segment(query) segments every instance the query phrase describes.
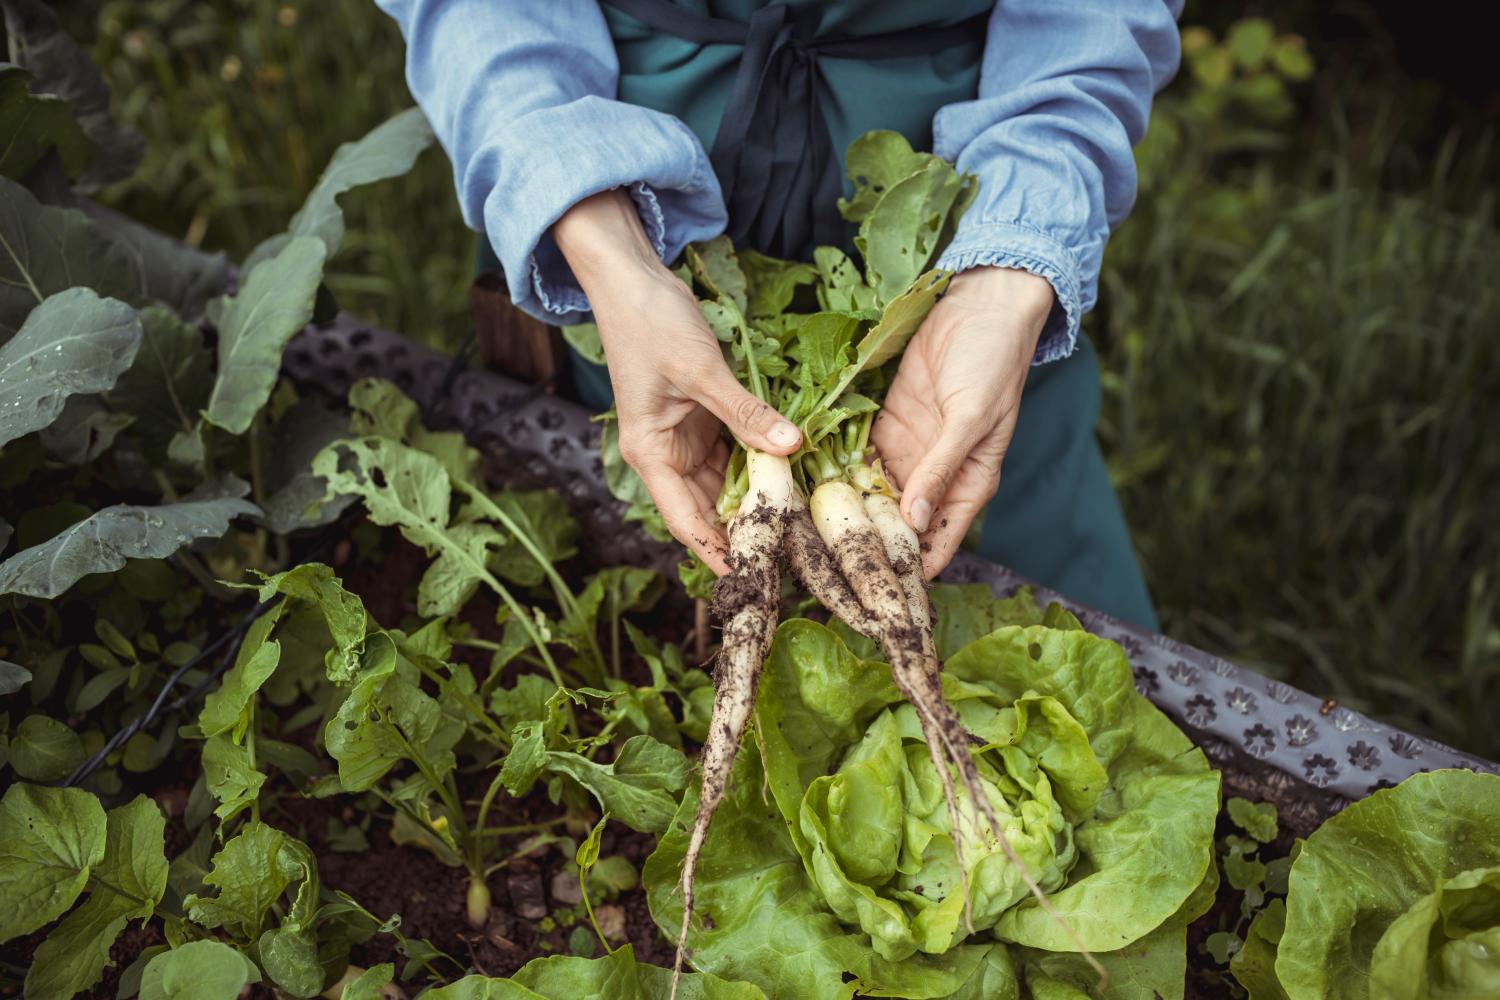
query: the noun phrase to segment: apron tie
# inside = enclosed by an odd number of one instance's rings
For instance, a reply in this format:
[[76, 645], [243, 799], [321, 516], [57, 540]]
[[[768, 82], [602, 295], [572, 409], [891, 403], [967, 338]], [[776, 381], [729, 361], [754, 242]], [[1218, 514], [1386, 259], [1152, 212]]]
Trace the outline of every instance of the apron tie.
[[709, 157], [721, 185], [729, 215], [728, 234], [737, 246], [751, 246], [774, 257], [809, 259], [814, 246], [842, 244], [845, 225], [835, 206], [842, 189], [841, 163], [832, 146], [819, 103], [819, 57], [875, 60], [929, 53], [983, 39], [988, 12], [950, 26], [873, 35], [804, 40], [797, 37], [787, 4], [774, 4], [758, 9], [747, 23], [716, 18], [679, 7], [669, 0], [604, 0], [610, 6], [663, 33], [702, 45], [729, 44], [744, 47], [737, 71]]

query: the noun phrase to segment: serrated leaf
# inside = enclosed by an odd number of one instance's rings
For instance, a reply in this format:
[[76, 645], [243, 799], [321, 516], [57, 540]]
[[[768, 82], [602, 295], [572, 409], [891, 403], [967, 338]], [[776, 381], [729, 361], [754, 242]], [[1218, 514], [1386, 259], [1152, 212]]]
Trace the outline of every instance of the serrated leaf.
[[317, 237], [301, 236], [290, 240], [281, 251], [252, 269], [237, 295], [225, 301], [218, 325], [218, 372], [203, 413], [205, 421], [236, 434], [245, 433], [258, 410], [268, 401], [277, 380], [286, 343], [310, 321], [326, 254], [324, 245]]
[[494, 526], [481, 523], [460, 523], [447, 528], [446, 535], [452, 544], [442, 547], [421, 578], [418, 589], [418, 613], [429, 618], [452, 616], [457, 614], [477, 590], [481, 580], [476, 570], [487, 563], [491, 548], [503, 548], [507, 541]]
[[295, 853], [288, 849], [288, 837], [280, 831], [263, 823], [253, 822], [247, 825], [214, 856], [211, 870], [204, 880], [206, 885], [219, 890], [216, 896], [189, 895], [185, 901], [188, 917], [207, 929], [226, 927], [245, 939], [258, 939], [265, 916], [302, 871]]
[[259, 600], [264, 601], [279, 593], [308, 603], [320, 613], [333, 641], [325, 656], [325, 665], [329, 679], [338, 684], [350, 684], [359, 668], [369, 619], [360, 598], [346, 590], [329, 565], [318, 563], [306, 563], [268, 578], [258, 587]]
[[16, 336], [0, 347], [0, 446], [52, 423], [60, 414], [69, 396], [102, 392], [109, 389], [134, 360], [143, 334], [134, 309], [114, 299], [101, 298], [88, 288], [75, 288], [53, 294], [31, 311]]
[[38, 545], [29, 548], [0, 563], [0, 592], [47, 598], [57, 597], [85, 575], [121, 569], [128, 559], [163, 559], [199, 538], [221, 538], [233, 517], [259, 514], [258, 506], [233, 497], [148, 507], [120, 505], [105, 508]]
[[341, 144], [284, 233], [257, 246], [243, 264], [247, 273], [261, 262], [280, 252], [286, 241], [305, 236], [318, 238], [324, 245], [327, 257], [331, 258], [338, 249], [344, 236], [344, 217], [337, 198], [355, 187], [403, 175], [409, 171], [420, 154], [432, 144], [435, 135], [419, 108], [412, 108], [395, 115], [360, 139]]
[[928, 316], [938, 299], [946, 289], [951, 278], [951, 272], [933, 270], [922, 274], [909, 288], [889, 302], [883, 311], [879, 322], [860, 339], [855, 350], [856, 356], [853, 363], [845, 367], [828, 391], [822, 397], [824, 406], [830, 405], [843, 395], [861, 373], [877, 368], [900, 353]]
[[526, 795], [545, 770], [547, 763], [547, 751], [544, 725], [538, 721], [529, 721], [517, 724], [511, 732], [512, 746], [502, 765], [500, 780], [504, 787], [516, 798]]
[[739, 264], [733, 245], [727, 236], [721, 235], [704, 242], [692, 244], [688, 249], [686, 256], [694, 278], [708, 289], [714, 297], [728, 299], [742, 316], [747, 308], [747, 279]]
[[866, 218], [886, 191], [900, 181], [920, 171], [935, 158], [933, 154], [914, 151], [905, 137], [898, 132], [879, 130], [864, 133], [851, 143], [846, 154], [846, 172], [854, 187], [854, 196], [849, 199], [839, 198], [838, 207], [841, 215], [849, 222], [860, 223]]
[[91, 191], [131, 176], [144, 154], [145, 140], [139, 131], [119, 124], [110, 113], [110, 92], [88, 52], [69, 36], [52, 6], [40, 0], [4, 0], [5, 27], [12, 60], [25, 67], [35, 77], [34, 92], [53, 95], [67, 102], [81, 129], [97, 149], [97, 157], [78, 179], [79, 190]]
[[23, 719], [13, 735], [10, 746], [10, 765], [20, 777], [34, 781], [56, 781], [66, 777], [82, 763], [87, 755], [80, 737], [63, 723], [44, 715], [31, 715]]
[[244, 986], [261, 981], [260, 973], [254, 963], [232, 947], [218, 940], [204, 939], [182, 944], [153, 958], [142, 973], [139, 1000], [228, 1000], [239, 996]]
[[225, 674], [219, 686], [207, 695], [198, 719], [199, 728], [206, 738], [228, 733], [238, 736], [247, 724], [247, 709], [254, 695], [274, 672], [280, 660], [281, 644], [268, 638], [285, 608], [285, 603], [278, 603], [254, 621], [247, 630], [236, 655], [235, 663]]
[[683, 753], [647, 735], [637, 735], [626, 741], [613, 764], [600, 764], [577, 754], [555, 751], [547, 753], [547, 769], [570, 775], [598, 798], [604, 810], [639, 832], [660, 833], [667, 829], [690, 774], [690, 765]]
[[94, 148], [77, 123], [67, 102], [53, 95], [32, 93], [30, 73], [21, 66], [0, 63], [0, 134], [12, 137], [0, 150], [0, 175], [21, 181], [48, 151], [55, 149], [68, 176], [76, 176], [93, 156]]
[[963, 184], [951, 166], [935, 157], [920, 171], [896, 182], [881, 196], [861, 224], [856, 246], [863, 256], [867, 283], [875, 289], [877, 302], [883, 305], [892, 301], [909, 289], [926, 270], [937, 251], [946, 220], [963, 189]]
[[225, 735], [218, 735], [209, 739], [203, 747], [202, 764], [205, 781], [210, 792], [218, 802], [215, 813], [222, 822], [226, 822], [254, 803], [267, 776], [256, 769], [248, 750]]
[[65, 912], [84, 889], [92, 869], [101, 862], [106, 847], [106, 814], [94, 795], [79, 789], [50, 788], [14, 783], [0, 800], [0, 896], [6, 903], [0, 910], [0, 942], [33, 932]]
[[358, 381], [349, 391], [348, 401], [352, 410], [351, 427], [355, 435], [384, 437], [406, 444], [435, 458], [453, 479], [474, 483], [482, 482], [481, 456], [477, 450], [469, 445], [462, 433], [447, 431], [430, 431], [424, 426], [419, 406], [388, 380], [367, 378]]
[[109, 962], [111, 946], [129, 921], [149, 919], [167, 886], [168, 863], [164, 854], [165, 818], [152, 800], [138, 795], [133, 801], [108, 812], [104, 856], [92, 873], [92, 888], [89, 898], [62, 921], [36, 950], [25, 984], [25, 996], [39, 1000], [67, 1000], [96, 983]]
[[1276, 838], [1278, 830], [1278, 816], [1276, 806], [1270, 802], [1253, 803], [1242, 797], [1235, 796], [1228, 799], [1226, 803], [1226, 809], [1232, 821], [1240, 828], [1261, 843], [1269, 843]]

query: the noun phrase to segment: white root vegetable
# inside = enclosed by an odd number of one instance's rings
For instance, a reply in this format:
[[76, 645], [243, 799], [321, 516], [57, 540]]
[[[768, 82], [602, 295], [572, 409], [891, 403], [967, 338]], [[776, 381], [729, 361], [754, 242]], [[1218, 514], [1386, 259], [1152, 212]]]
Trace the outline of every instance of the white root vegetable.
[[924, 656], [936, 658], [933, 630], [932, 607], [923, 573], [919, 538], [902, 516], [899, 501], [887, 494], [866, 492], [862, 497], [864, 508], [881, 538], [890, 563], [901, 585], [913, 626], [917, 630]]
[[[870, 614], [897, 687], [915, 709], [934, 764], [944, 788], [960, 872], [966, 872], [961, 852], [957, 803], [947, 762], [956, 766], [969, 797], [989, 825], [1003, 851], [1041, 907], [1062, 927], [1086, 960], [1106, 980], [1105, 971], [1057, 913], [1008, 840], [968, 751], [969, 736], [941, 691], [941, 663], [927, 651], [932, 648], [930, 607], [914, 537], [888, 523], [887, 531], [898, 538], [896, 560], [903, 565], [905, 580], [897, 577], [883, 537], [866, 508], [866, 497], [848, 483], [830, 480], [816, 488], [810, 502], [815, 526], [834, 556], [853, 591]], [[911, 610], [915, 602], [925, 611], [925, 628], [918, 628]], [[968, 913], [967, 873], [963, 885]], [[909, 542], [918, 556], [910, 559]], [[912, 601], [912, 594], [920, 594], [920, 602]]]
[[728, 526], [730, 572], [717, 583], [713, 608], [722, 625], [722, 645], [715, 671], [716, 693], [702, 755], [702, 794], [684, 859], [680, 883], [684, 909], [674, 963], [671, 997], [676, 996], [693, 908], [693, 882], [710, 822], [727, 788], [734, 759], [754, 705], [758, 679], [772, 642], [777, 624], [780, 589], [779, 556], [790, 504], [796, 492], [788, 459], [747, 449], [748, 489], [739, 511]]
[[793, 495], [782, 546], [789, 567], [799, 583], [831, 613], [837, 616], [857, 632], [869, 638], [875, 638], [874, 625], [868, 613], [850, 588], [831, 553], [819, 534], [801, 494], [798, 490]]

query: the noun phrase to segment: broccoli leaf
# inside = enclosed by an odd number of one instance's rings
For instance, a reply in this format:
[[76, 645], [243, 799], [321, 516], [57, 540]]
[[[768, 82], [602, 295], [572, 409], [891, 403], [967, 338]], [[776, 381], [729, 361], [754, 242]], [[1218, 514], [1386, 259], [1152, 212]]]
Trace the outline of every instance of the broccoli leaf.
[[110, 113], [110, 95], [102, 75], [86, 51], [68, 35], [52, 5], [36, 0], [4, 0], [5, 29], [12, 61], [25, 67], [35, 78], [34, 91], [49, 94], [67, 102], [82, 131], [98, 152], [91, 165], [78, 180], [80, 190], [91, 191], [131, 176], [144, 154], [145, 138], [136, 130], [119, 124]]
[[411, 108], [395, 115], [359, 139], [341, 144], [285, 232], [264, 241], [254, 249], [244, 262], [243, 268], [248, 274], [258, 264], [279, 254], [289, 242], [299, 237], [316, 237], [325, 245], [325, 258], [332, 258], [340, 246], [344, 235], [344, 215], [337, 198], [352, 188], [403, 175], [411, 169], [418, 156], [431, 145], [435, 135], [419, 108]]
[[22, 181], [47, 152], [55, 149], [67, 176], [76, 176], [93, 157], [96, 151], [75, 120], [67, 102], [53, 95], [32, 93], [30, 73], [22, 67], [10, 64], [0, 64], [0, 134], [12, 137], [0, 152], [0, 175]]
[[60, 415], [69, 396], [102, 392], [113, 386], [118, 378], [131, 366], [141, 342], [142, 329], [134, 309], [114, 299], [102, 298], [84, 287], [53, 294], [31, 311], [16, 336], [0, 347], [0, 423], [0, 446], [30, 432], [45, 428]]
[[326, 254], [323, 244], [313, 236], [294, 237], [275, 255], [250, 271], [237, 295], [224, 300], [218, 327], [218, 371], [203, 414], [205, 421], [235, 434], [245, 433], [256, 413], [266, 404], [277, 380], [285, 344], [310, 321]]
[[200, 499], [153, 507], [119, 505], [103, 509], [63, 531], [47, 541], [22, 551], [0, 564], [0, 593], [17, 593], [46, 598], [58, 596], [87, 574], [115, 571], [125, 566], [127, 559], [163, 559], [199, 538], [221, 538], [234, 516], [260, 514], [256, 505], [236, 498]]

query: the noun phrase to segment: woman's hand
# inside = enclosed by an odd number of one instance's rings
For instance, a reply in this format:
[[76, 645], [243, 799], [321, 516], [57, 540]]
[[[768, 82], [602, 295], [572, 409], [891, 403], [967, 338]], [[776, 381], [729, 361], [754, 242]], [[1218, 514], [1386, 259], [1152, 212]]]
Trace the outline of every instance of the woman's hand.
[[906, 348], [871, 437], [885, 465], [903, 491], [900, 510], [921, 537], [925, 575], [930, 579], [946, 567], [970, 526], [994, 494], [1015, 427], [1022, 391], [1040, 333], [1055, 299], [1048, 281], [1018, 269], [984, 267], [959, 273]]
[[690, 289], [661, 264], [645, 234], [633, 202], [623, 190], [614, 190], [590, 197], [574, 206], [553, 226], [553, 236], [590, 301], [599, 330], [616, 399], [621, 456], [640, 475], [672, 534], [720, 574], [727, 572], [725, 536], [715, 522], [715, 503], [722, 484], [729, 450], [719, 433], [723, 424], [745, 445], [779, 455], [791, 454], [801, 442], [799, 429], [743, 388], [730, 371]]

